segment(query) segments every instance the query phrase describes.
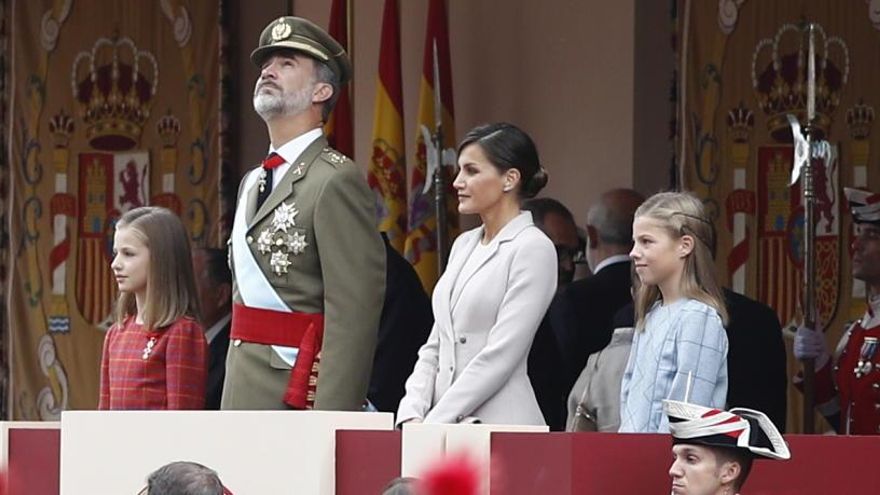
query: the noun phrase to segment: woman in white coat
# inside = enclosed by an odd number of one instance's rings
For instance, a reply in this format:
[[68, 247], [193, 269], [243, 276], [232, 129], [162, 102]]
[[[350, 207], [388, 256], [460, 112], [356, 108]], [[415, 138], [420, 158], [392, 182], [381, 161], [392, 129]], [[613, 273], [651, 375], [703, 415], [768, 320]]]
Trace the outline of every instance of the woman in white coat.
[[428, 339], [419, 352], [419, 358], [406, 384], [406, 394], [399, 406], [396, 422], [454, 423], [471, 422], [535, 425], [545, 424], [527, 374], [527, 358], [534, 336], [555, 292], [557, 256], [552, 242], [533, 224], [531, 213], [520, 211], [520, 201], [534, 196], [547, 182], [547, 174], [540, 165], [534, 142], [522, 131], [511, 124], [499, 123], [477, 127], [468, 133], [458, 148], [459, 172], [453, 185], [458, 195], [460, 214], [479, 214], [483, 225], [459, 236], [453, 244], [446, 270], [437, 282], [432, 299], [435, 323]]

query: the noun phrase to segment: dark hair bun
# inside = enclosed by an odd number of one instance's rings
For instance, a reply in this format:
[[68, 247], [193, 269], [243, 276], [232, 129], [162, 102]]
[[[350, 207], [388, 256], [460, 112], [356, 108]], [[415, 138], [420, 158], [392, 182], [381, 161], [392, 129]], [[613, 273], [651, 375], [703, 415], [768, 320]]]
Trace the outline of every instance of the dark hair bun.
[[469, 131], [459, 146], [458, 151], [460, 155], [464, 148], [473, 144], [479, 145], [491, 164], [502, 174], [515, 167], [520, 173], [520, 184], [517, 194], [519, 199], [528, 199], [534, 197], [546, 184], [548, 180], [547, 174], [540, 165], [537, 149], [531, 137], [513, 124], [502, 122], [478, 126]]
[[521, 186], [521, 196], [525, 199], [533, 198], [545, 187], [549, 179], [549, 175], [542, 167], [525, 183]]

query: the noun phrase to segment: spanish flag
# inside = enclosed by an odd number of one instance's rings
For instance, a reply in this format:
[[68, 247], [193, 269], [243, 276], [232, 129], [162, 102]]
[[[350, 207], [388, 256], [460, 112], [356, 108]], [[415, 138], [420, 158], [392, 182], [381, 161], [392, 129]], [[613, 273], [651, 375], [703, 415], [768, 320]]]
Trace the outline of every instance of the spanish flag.
[[[353, 132], [353, 115], [351, 101], [351, 88], [354, 82], [350, 82], [341, 88], [341, 93], [331, 114], [325, 126], [325, 130], [330, 146], [347, 156], [353, 158], [354, 139]], [[328, 33], [342, 45], [351, 57], [349, 34], [349, 9], [348, 0], [333, 0], [331, 9]]]
[[[409, 222], [409, 229], [405, 247], [405, 256], [415, 268], [425, 289], [430, 293], [438, 277], [437, 243], [436, 232], [437, 225], [432, 190], [425, 192], [424, 183], [433, 177], [427, 177], [427, 154], [431, 148], [430, 137], [435, 132], [434, 91], [435, 84], [439, 84], [444, 139], [443, 148], [455, 150], [454, 116], [449, 41], [446, 12], [444, 0], [430, 0], [419, 98], [418, 127], [416, 134], [416, 158], [411, 178]], [[456, 197], [451, 187], [451, 169], [445, 168], [447, 172], [447, 218], [450, 225], [450, 240], [454, 233], [452, 227], [457, 227]], [[434, 45], [437, 49], [440, 81], [434, 81]]]
[[377, 212], [380, 230], [386, 232], [393, 247], [399, 252], [403, 253], [407, 230], [407, 204], [405, 151], [401, 73], [401, 52], [398, 4], [397, 0], [385, 0], [379, 59], [378, 81], [375, 104], [372, 143], [372, 154], [368, 172], [368, 183], [376, 195]]

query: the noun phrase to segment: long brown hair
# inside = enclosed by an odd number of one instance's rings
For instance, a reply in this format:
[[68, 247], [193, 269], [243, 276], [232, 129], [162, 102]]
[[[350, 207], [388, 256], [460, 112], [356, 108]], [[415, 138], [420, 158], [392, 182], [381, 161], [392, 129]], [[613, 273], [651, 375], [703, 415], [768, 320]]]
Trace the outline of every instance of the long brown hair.
[[[187, 232], [179, 218], [167, 208], [146, 206], [133, 209], [125, 213], [116, 224], [116, 229], [130, 229], [144, 244], [149, 250], [149, 266], [143, 320], [146, 329], [153, 330], [168, 326], [181, 317], [188, 316], [196, 319], [200, 318], [200, 311], [191, 256], [191, 249]], [[116, 321], [121, 326], [126, 317], [138, 315], [134, 293], [121, 292], [117, 301]]]
[[[673, 239], [679, 239], [686, 234], [694, 238], [694, 247], [686, 258], [682, 275], [680, 291], [682, 296], [703, 302], [717, 311], [724, 325], [727, 325], [728, 317], [722, 291], [717, 281], [712, 253], [714, 231], [706, 215], [702, 202], [690, 193], [684, 192], [662, 192], [649, 197], [636, 211], [634, 217], [648, 217], [660, 223]], [[637, 330], [644, 330], [645, 318], [654, 304], [661, 296], [659, 289], [656, 285], [643, 285], [638, 277], [634, 275], [633, 281]]]

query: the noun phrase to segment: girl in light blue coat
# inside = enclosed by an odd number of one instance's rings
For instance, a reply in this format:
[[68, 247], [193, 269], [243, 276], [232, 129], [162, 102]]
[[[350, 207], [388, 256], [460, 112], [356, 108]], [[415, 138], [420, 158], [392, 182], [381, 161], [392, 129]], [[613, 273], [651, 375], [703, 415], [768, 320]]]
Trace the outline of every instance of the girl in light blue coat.
[[634, 215], [633, 232], [634, 245], [630, 254], [636, 275], [634, 280], [636, 323], [632, 346], [621, 384], [621, 432], [669, 432], [668, 420], [663, 411], [662, 400], [676, 400], [718, 409], [725, 409], [728, 382], [727, 371], [728, 342], [724, 327], [727, 317], [712, 258], [713, 230], [700, 200], [688, 193], [666, 192], [653, 195], [639, 207]]
[[547, 175], [540, 165], [534, 143], [524, 132], [510, 124], [500, 123], [477, 127], [468, 133], [458, 149], [459, 172], [453, 184], [458, 196], [460, 214], [479, 214], [483, 225], [459, 235], [452, 247], [447, 268], [436, 285], [432, 299], [435, 322], [428, 340], [420, 350], [418, 360], [406, 384], [406, 393], [398, 409], [397, 422], [453, 423], [470, 422], [535, 425], [545, 424], [527, 375], [526, 362], [533, 338], [554, 294], [557, 282], [557, 256], [553, 244], [533, 223], [531, 214], [520, 210], [521, 200], [534, 196], [547, 182]]

